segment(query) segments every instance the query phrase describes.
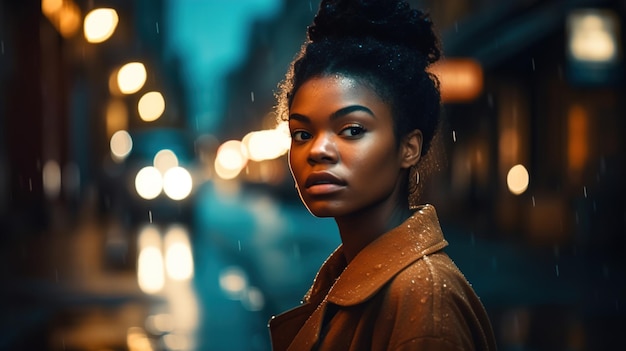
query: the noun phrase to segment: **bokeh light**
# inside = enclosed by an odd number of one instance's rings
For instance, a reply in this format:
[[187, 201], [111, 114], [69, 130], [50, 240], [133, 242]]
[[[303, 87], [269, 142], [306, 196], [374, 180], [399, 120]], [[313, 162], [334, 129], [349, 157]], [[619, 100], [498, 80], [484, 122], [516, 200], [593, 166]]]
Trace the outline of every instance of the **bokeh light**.
[[166, 171], [163, 177], [163, 190], [168, 197], [174, 200], [182, 200], [186, 198], [191, 192], [193, 185], [192, 178], [190, 174], [185, 168], [181, 167], [173, 167]]
[[519, 164], [512, 167], [509, 171], [507, 175], [507, 183], [509, 190], [512, 194], [519, 195], [526, 191], [529, 185], [529, 174], [526, 168], [523, 165]]
[[222, 290], [229, 298], [238, 300], [241, 299], [242, 295], [246, 290], [248, 286], [248, 280], [247, 276], [241, 268], [234, 266], [226, 268], [220, 272], [219, 281], [220, 286]]
[[274, 129], [270, 130], [256, 131], [247, 134], [242, 140], [249, 158], [254, 161], [260, 161], [274, 159], [284, 155], [288, 150], [290, 146], [290, 137], [288, 133], [281, 129]]
[[183, 227], [175, 226], [168, 230], [164, 238], [165, 246], [165, 265], [167, 274], [171, 279], [179, 281], [192, 279], [194, 270], [193, 258], [187, 231]]
[[168, 149], [163, 149], [156, 153], [155, 157], [153, 159], [153, 163], [154, 167], [158, 169], [162, 173], [160, 174], [165, 174], [170, 168], [177, 167], [179, 164], [178, 158], [172, 150]]
[[132, 138], [128, 132], [124, 130], [119, 130], [113, 134], [110, 140], [110, 148], [113, 159], [117, 161], [124, 160], [131, 152], [133, 147], [133, 143]]
[[138, 109], [139, 115], [142, 120], [147, 122], [151, 122], [156, 120], [162, 115], [165, 110], [165, 102], [164, 98], [161, 93], [156, 91], [152, 91], [145, 94], [141, 97], [138, 103]]
[[236, 177], [247, 164], [247, 158], [245, 148], [241, 141], [235, 140], [231, 140], [222, 144], [218, 149], [215, 161], [215, 171], [218, 176], [223, 179], [232, 179]]
[[49, 160], [44, 164], [43, 171], [43, 183], [44, 191], [47, 197], [51, 199], [58, 197], [61, 189], [61, 170], [58, 162], [54, 160]]
[[163, 181], [162, 176], [158, 169], [154, 167], [149, 166], [141, 169], [137, 174], [135, 180], [135, 187], [138, 195], [144, 199], [148, 200], [156, 198], [161, 192], [163, 187]]
[[145, 83], [147, 78], [147, 74], [145, 66], [139, 62], [130, 62], [121, 67], [117, 73], [117, 83], [119, 90], [122, 94], [132, 94], [138, 91], [142, 88]]
[[569, 15], [568, 22], [570, 32], [569, 49], [572, 56], [576, 59], [581, 61], [600, 62], [614, 61], [617, 57], [617, 41], [615, 37], [616, 27], [614, 18], [607, 12], [591, 10], [578, 10]]
[[143, 228], [139, 234], [138, 239], [139, 253], [137, 269], [138, 284], [142, 291], [149, 294], [153, 294], [162, 290], [165, 283], [165, 279], [163, 265], [163, 256], [161, 252], [161, 245], [162, 241], [159, 232], [155, 227], [150, 225]]
[[117, 12], [113, 9], [109, 8], [101, 8], [93, 10], [86, 15], [84, 21], [84, 35], [87, 41], [91, 43], [100, 43], [105, 41], [110, 38], [115, 31], [119, 20]]

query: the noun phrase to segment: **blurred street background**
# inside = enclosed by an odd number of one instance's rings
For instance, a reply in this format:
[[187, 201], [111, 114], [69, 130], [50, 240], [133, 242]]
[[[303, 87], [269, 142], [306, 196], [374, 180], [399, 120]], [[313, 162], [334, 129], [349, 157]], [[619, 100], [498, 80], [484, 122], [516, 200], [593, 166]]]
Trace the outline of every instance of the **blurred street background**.
[[[296, 306], [310, 285], [317, 269], [340, 242], [333, 220], [313, 218], [298, 199], [285, 157], [290, 136], [273, 115], [274, 95], [318, 7], [319, 0], [0, 0], [0, 350], [270, 350], [267, 323], [271, 316]], [[435, 204], [449, 245], [448, 252], [472, 284], [491, 316], [500, 350], [626, 350], [626, 232], [626, 79], [624, 71], [626, 4], [623, 0], [414, 0], [410, 3], [430, 13], [441, 35], [445, 59], [432, 70], [441, 80], [444, 125], [434, 151], [439, 161], [428, 163], [422, 183], [423, 201]]]

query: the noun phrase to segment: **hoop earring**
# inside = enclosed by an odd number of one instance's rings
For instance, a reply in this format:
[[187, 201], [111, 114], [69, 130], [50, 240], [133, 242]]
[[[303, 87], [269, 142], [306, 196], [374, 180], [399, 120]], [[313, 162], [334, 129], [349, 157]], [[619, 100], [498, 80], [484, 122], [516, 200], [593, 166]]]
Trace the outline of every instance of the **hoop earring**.
[[418, 187], [420, 180], [420, 175], [416, 165], [411, 166], [409, 173], [409, 188], [408, 201], [410, 210], [415, 210], [419, 207], [418, 203], [418, 199], [419, 187]]

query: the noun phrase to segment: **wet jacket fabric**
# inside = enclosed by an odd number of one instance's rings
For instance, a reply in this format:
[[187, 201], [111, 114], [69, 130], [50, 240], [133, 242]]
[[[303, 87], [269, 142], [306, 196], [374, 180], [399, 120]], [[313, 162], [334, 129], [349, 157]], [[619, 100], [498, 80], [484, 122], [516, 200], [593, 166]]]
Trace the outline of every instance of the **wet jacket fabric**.
[[330, 256], [322, 266], [301, 305], [270, 320], [270, 330], [273, 350], [352, 350], [356, 351], [373, 350], [447, 350], [496, 350], [491, 326], [484, 308], [470, 285], [454, 263], [442, 250], [448, 244], [444, 239], [434, 206], [424, 205], [401, 225], [380, 237], [365, 247], [347, 266], [341, 246]]

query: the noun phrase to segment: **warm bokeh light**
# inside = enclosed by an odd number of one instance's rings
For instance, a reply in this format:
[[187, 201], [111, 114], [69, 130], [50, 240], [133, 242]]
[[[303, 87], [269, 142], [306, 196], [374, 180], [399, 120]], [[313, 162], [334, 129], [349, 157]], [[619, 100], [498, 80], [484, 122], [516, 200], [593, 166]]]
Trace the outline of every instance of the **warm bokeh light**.
[[280, 128], [260, 131], [249, 132], [242, 140], [242, 142], [245, 146], [249, 158], [254, 161], [260, 161], [274, 159], [284, 155], [289, 150], [290, 144], [290, 137], [288, 132]]
[[138, 241], [139, 254], [137, 268], [137, 274], [139, 287], [146, 293], [153, 294], [162, 290], [165, 283], [165, 279], [163, 265], [163, 256], [161, 252], [161, 245], [162, 241], [158, 230], [153, 226], [146, 226], [139, 232]]
[[127, 346], [129, 351], [153, 351], [154, 349], [150, 340], [148, 336], [143, 329], [137, 327], [133, 327], [128, 329], [126, 341], [127, 341]]
[[145, 83], [147, 78], [147, 74], [145, 66], [139, 62], [130, 62], [121, 67], [117, 73], [117, 84], [120, 92], [124, 94], [132, 94], [138, 91], [143, 87]]
[[117, 13], [114, 9], [108, 8], [101, 8], [93, 10], [86, 15], [84, 21], [84, 35], [87, 41], [91, 43], [100, 43], [105, 41], [112, 36], [117, 26], [119, 18]]
[[138, 195], [144, 199], [148, 200], [156, 198], [161, 192], [163, 187], [163, 181], [162, 176], [158, 169], [154, 167], [149, 166], [141, 169], [137, 174], [135, 180], [135, 187]]
[[570, 170], [575, 171], [583, 171], [589, 157], [589, 137], [590, 131], [588, 111], [579, 105], [573, 105], [568, 112], [568, 128], [567, 141], [568, 163]]
[[219, 283], [222, 290], [229, 298], [236, 299], [241, 299], [243, 292], [245, 292], [248, 286], [248, 281], [247, 277], [245, 273], [241, 268], [237, 267], [228, 267], [223, 270], [220, 274], [219, 279]]
[[163, 259], [160, 250], [155, 247], [148, 247], [141, 250], [138, 259], [138, 282], [140, 289], [146, 293], [153, 294], [158, 292], [163, 288], [164, 284], [163, 267], [162, 269]]
[[106, 125], [107, 137], [111, 138], [114, 133], [120, 130], [128, 130], [128, 110], [125, 102], [120, 99], [111, 99], [107, 105], [106, 112]]
[[59, 30], [63, 37], [67, 38], [71, 37], [79, 30], [80, 26], [81, 15], [79, 7], [74, 3], [70, 1], [64, 1], [64, 5], [59, 15]]
[[509, 171], [507, 175], [507, 185], [509, 190], [512, 194], [519, 195], [526, 191], [529, 185], [529, 174], [526, 168], [523, 165], [519, 164], [512, 167]]
[[164, 175], [170, 168], [177, 167], [179, 164], [178, 158], [172, 150], [168, 149], [163, 149], [156, 153], [155, 157], [153, 159], [153, 166], [159, 170]]
[[44, 192], [48, 198], [53, 199], [58, 197], [61, 189], [61, 170], [58, 162], [54, 160], [50, 160], [45, 163], [42, 171]]
[[127, 131], [123, 130], [119, 130], [113, 134], [110, 140], [110, 148], [112, 156], [114, 160], [119, 161], [123, 160], [129, 155], [132, 150], [133, 146], [133, 142], [131, 136]]
[[168, 230], [164, 238], [165, 246], [165, 265], [167, 274], [171, 279], [179, 281], [192, 279], [194, 270], [193, 262], [193, 258], [187, 231], [183, 227], [175, 226]]
[[617, 20], [611, 12], [598, 10], [578, 10], [571, 13], [568, 18], [569, 42], [569, 51], [573, 58], [580, 61], [599, 62], [608, 62], [617, 60], [617, 37], [618, 30]]
[[74, 1], [70, 0], [41, 0], [41, 8], [42, 12], [63, 37], [67, 38], [71, 37], [79, 30], [81, 17], [80, 9]]
[[163, 190], [168, 197], [174, 200], [182, 200], [186, 198], [191, 192], [193, 185], [192, 178], [190, 174], [185, 168], [181, 167], [173, 167], [166, 171], [163, 177]]
[[240, 173], [247, 163], [247, 158], [244, 145], [239, 140], [231, 140], [222, 144], [218, 149], [215, 161], [215, 171], [218, 176], [223, 179], [233, 179]]
[[152, 91], [147, 93], [142, 96], [138, 103], [138, 109], [139, 115], [142, 120], [147, 122], [151, 122], [156, 120], [162, 115], [165, 110], [165, 102], [164, 98], [161, 93], [156, 91]]
[[440, 82], [441, 97], [443, 102], [462, 102], [474, 100], [482, 92], [483, 86], [483, 70], [479, 63], [474, 60], [468, 59], [462, 59], [446, 59], [439, 62], [432, 66], [429, 70], [436, 75]]
[[41, 7], [42, 11], [45, 15], [49, 17], [52, 16], [60, 11], [63, 5], [64, 0], [42, 0], [41, 3]]

